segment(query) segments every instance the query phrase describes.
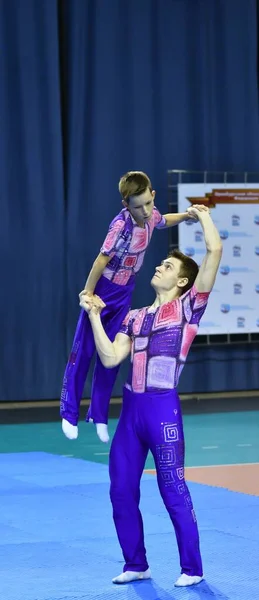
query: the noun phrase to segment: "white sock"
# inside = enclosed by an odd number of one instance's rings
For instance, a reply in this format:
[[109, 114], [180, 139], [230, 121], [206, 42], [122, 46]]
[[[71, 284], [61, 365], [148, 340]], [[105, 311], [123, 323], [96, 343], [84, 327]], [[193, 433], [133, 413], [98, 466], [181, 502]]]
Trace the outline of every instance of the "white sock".
[[106, 443], [110, 441], [109, 440], [108, 428], [107, 424], [101, 423], [96, 423], [97, 434], [101, 441]]
[[121, 574], [118, 576], [112, 579], [112, 582], [118, 584], [122, 584], [127, 583], [138, 580], [150, 579], [151, 577], [151, 572], [149, 568], [146, 571], [142, 572], [130, 571], [126, 571]]
[[78, 435], [78, 427], [71, 424], [65, 419], [62, 419], [62, 428], [63, 432], [68, 439], [73, 440], [77, 439]]
[[199, 576], [190, 576], [183, 573], [174, 584], [177, 587], [184, 587], [198, 584], [199, 583], [202, 581], [203, 577]]

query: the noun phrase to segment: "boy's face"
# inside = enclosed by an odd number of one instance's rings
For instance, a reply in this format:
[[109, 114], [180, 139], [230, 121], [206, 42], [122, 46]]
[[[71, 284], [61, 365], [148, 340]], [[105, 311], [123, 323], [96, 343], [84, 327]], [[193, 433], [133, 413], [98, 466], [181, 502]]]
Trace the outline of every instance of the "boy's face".
[[128, 202], [123, 201], [123, 205], [128, 208], [129, 211], [137, 223], [139, 225], [143, 227], [150, 218], [151, 217], [154, 205], [155, 191], [151, 191], [148, 187], [143, 193], [137, 196], [130, 196]]

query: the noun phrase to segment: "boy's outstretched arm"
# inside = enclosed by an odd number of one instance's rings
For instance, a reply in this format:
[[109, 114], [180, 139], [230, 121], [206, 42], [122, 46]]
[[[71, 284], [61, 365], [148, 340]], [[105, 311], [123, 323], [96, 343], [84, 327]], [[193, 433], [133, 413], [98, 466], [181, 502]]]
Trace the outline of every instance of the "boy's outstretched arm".
[[[172, 227], [181, 223], [188, 220], [197, 221], [198, 221], [198, 217], [193, 213], [192, 212], [192, 207], [190, 207], [183, 213], [168, 213], [163, 215], [166, 221], [166, 227]], [[198, 210], [202, 212], [206, 210], [207, 210], [205, 206], [201, 205], [199, 205]]]

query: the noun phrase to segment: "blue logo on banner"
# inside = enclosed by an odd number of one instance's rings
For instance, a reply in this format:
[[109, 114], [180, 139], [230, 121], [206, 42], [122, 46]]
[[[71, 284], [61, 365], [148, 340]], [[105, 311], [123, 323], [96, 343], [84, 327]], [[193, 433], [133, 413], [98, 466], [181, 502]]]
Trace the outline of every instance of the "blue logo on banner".
[[191, 257], [192, 256], [195, 254], [195, 249], [192, 247], [188, 247], [186, 248], [185, 249], [185, 253], [186, 255]]
[[254, 223], [257, 225], [259, 225], [259, 215], [255, 215], [254, 219]]
[[224, 313], [228, 313], [230, 310], [230, 305], [228, 304], [221, 304], [221, 312]]
[[243, 287], [241, 283], [234, 283], [234, 294], [241, 294], [242, 292], [242, 287]]
[[230, 271], [230, 267], [226, 265], [225, 266], [221, 266], [220, 269], [220, 273], [224, 275], [228, 275]]
[[202, 231], [195, 231], [195, 241], [198, 242], [203, 240], [203, 235]]
[[259, 293], [259, 284], [257, 284], [256, 283], [255, 288], [256, 293]]
[[240, 257], [241, 255], [241, 247], [239, 246], [234, 246], [233, 249], [233, 256], [236, 257]]
[[237, 320], [237, 327], [241, 328], [245, 327], [245, 318], [243, 317], [238, 317]]
[[256, 322], [257, 327], [259, 327], [259, 319], [257, 319]]
[[223, 240], [227, 239], [229, 235], [229, 232], [226, 230], [222, 230], [218, 233], [220, 233], [220, 238]]
[[195, 221], [193, 221], [190, 219], [189, 219], [185, 221], [185, 223], [187, 226], [191, 226], [195, 224]]
[[256, 247], [255, 248], [255, 254], [259, 256], [259, 246], [258, 246]]
[[232, 226], [239, 226], [240, 224], [240, 216], [238, 215], [232, 215]]

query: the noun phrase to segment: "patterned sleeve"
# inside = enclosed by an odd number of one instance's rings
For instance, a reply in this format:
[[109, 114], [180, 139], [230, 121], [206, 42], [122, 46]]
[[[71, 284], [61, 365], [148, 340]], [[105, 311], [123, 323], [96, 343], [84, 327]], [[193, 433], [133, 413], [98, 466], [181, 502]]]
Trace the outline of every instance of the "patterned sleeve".
[[164, 216], [162, 215], [161, 214], [158, 209], [154, 206], [153, 210], [154, 216], [154, 227], [158, 229], [166, 228], [166, 220]]
[[111, 223], [106, 237], [100, 250], [102, 254], [113, 257], [116, 252], [116, 248], [118, 245], [119, 238], [120, 238], [125, 226], [125, 222], [123, 218], [119, 216], [115, 217]]
[[132, 327], [134, 319], [134, 316], [136, 312], [135, 310], [130, 310], [123, 321], [119, 331], [119, 333], [123, 333], [129, 336], [130, 338], [132, 335]]
[[196, 325], [198, 326], [207, 306], [208, 300], [210, 293], [208, 292], [199, 292], [194, 284], [191, 289], [187, 293], [183, 295], [183, 304], [184, 312], [187, 322], [191, 325]]

